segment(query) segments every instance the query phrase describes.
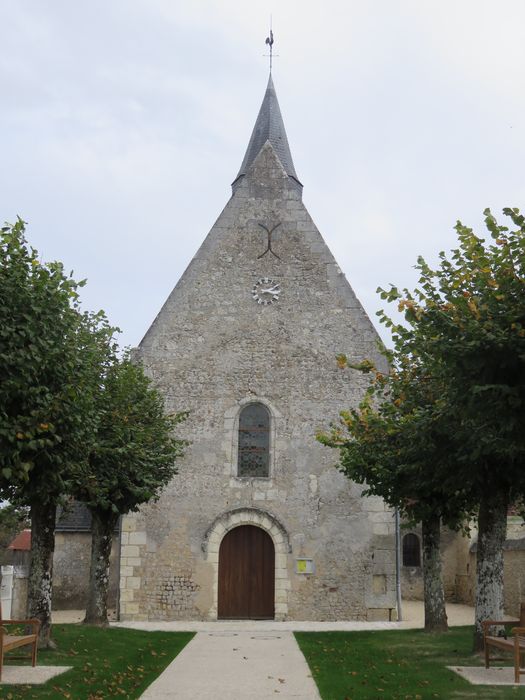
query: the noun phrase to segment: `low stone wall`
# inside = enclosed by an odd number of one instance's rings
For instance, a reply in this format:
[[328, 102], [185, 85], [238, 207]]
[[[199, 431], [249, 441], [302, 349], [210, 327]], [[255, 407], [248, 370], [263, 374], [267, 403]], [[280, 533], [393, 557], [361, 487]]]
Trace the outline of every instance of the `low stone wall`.
[[525, 537], [521, 542], [521, 548], [508, 548], [504, 553], [504, 600], [505, 612], [509, 615], [519, 617], [520, 604], [525, 602]]
[[[445, 597], [447, 601], [475, 606], [476, 574], [476, 543], [461, 535], [447, 530], [442, 533], [442, 557]], [[525, 538], [517, 537], [515, 532], [509, 527], [511, 537], [505, 542], [504, 557], [504, 603], [505, 613], [512, 616], [518, 615], [521, 602], [525, 601]], [[422, 567], [401, 567], [402, 597], [406, 600], [423, 600], [423, 572]], [[418, 530], [414, 529], [415, 534], [421, 535]]]
[[27, 603], [28, 585], [29, 565], [15, 565], [13, 575], [13, 584], [11, 610], [11, 619], [27, 619]]
[[[91, 532], [57, 532], [55, 536], [55, 550], [53, 564], [53, 599], [52, 604], [54, 610], [82, 609], [86, 607], [88, 591], [91, 545]], [[110, 564], [110, 573], [108, 607], [115, 608], [117, 603], [118, 579], [118, 537], [114, 536]]]
[[[525, 538], [516, 540], [507, 540], [504, 552], [504, 610], [507, 615], [519, 617], [520, 604], [525, 601]], [[457, 576], [457, 594], [458, 602], [470, 605], [475, 605], [476, 573], [476, 554], [474, 550], [469, 555], [465, 572]]]
[[[443, 582], [446, 601], [452, 602], [465, 602], [458, 597], [458, 575], [466, 575], [469, 570], [469, 547], [472, 541], [460, 533], [454, 532], [447, 528], [441, 528], [441, 549]], [[406, 600], [424, 600], [423, 580], [422, 552], [421, 555], [421, 567], [401, 567], [401, 579], [402, 597]], [[421, 539], [421, 527], [401, 530], [402, 537], [409, 532], [415, 533]], [[465, 591], [469, 589], [466, 581]]]

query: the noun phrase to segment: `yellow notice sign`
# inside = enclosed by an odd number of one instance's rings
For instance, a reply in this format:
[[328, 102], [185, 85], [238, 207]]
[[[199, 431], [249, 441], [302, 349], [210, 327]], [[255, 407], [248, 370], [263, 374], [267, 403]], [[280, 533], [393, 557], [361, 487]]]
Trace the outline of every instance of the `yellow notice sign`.
[[314, 570], [313, 559], [300, 558], [302, 559], [296, 559], [296, 574], [313, 574]]

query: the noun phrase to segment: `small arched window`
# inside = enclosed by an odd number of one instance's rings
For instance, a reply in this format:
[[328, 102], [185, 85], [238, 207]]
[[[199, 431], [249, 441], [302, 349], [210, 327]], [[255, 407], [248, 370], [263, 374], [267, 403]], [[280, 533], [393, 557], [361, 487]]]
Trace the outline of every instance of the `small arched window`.
[[238, 477], [269, 477], [270, 415], [268, 409], [261, 403], [250, 403], [241, 410], [239, 418], [238, 453]]
[[420, 541], [418, 536], [412, 532], [403, 536], [402, 547], [402, 556], [403, 566], [410, 567], [417, 567], [421, 566]]

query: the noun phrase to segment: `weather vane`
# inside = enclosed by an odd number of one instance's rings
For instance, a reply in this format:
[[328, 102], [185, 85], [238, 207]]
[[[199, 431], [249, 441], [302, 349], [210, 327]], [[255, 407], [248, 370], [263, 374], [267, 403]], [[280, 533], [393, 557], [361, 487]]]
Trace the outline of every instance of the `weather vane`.
[[269, 55], [265, 53], [265, 56], [269, 57], [270, 61], [269, 62], [270, 70], [270, 74], [272, 70], [273, 48], [274, 40], [273, 36], [272, 25], [272, 20], [270, 16], [270, 30], [269, 35], [266, 39], [265, 42], [269, 47], [269, 51], [270, 51]]

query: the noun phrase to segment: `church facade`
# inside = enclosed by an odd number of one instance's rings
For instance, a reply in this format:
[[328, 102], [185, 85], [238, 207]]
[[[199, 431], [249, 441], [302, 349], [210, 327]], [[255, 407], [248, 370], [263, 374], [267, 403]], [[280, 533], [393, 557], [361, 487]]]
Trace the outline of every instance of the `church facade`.
[[369, 358], [381, 365], [375, 330], [316, 227], [302, 201], [302, 186], [295, 171], [271, 75], [264, 99], [230, 200], [134, 353], [164, 395], [168, 411], [188, 410], [190, 415], [179, 431], [189, 444], [176, 476], [157, 501], [122, 519], [120, 567], [120, 615], [122, 620], [266, 618], [284, 620], [388, 619], [395, 606], [395, 539], [393, 515], [380, 498], [362, 498], [362, 489], [336, 470], [337, 453], [318, 444], [314, 435], [338, 418], [339, 411], [360, 402], [367, 382], [358, 372], [337, 367], [336, 356], [342, 352], [354, 363]]

